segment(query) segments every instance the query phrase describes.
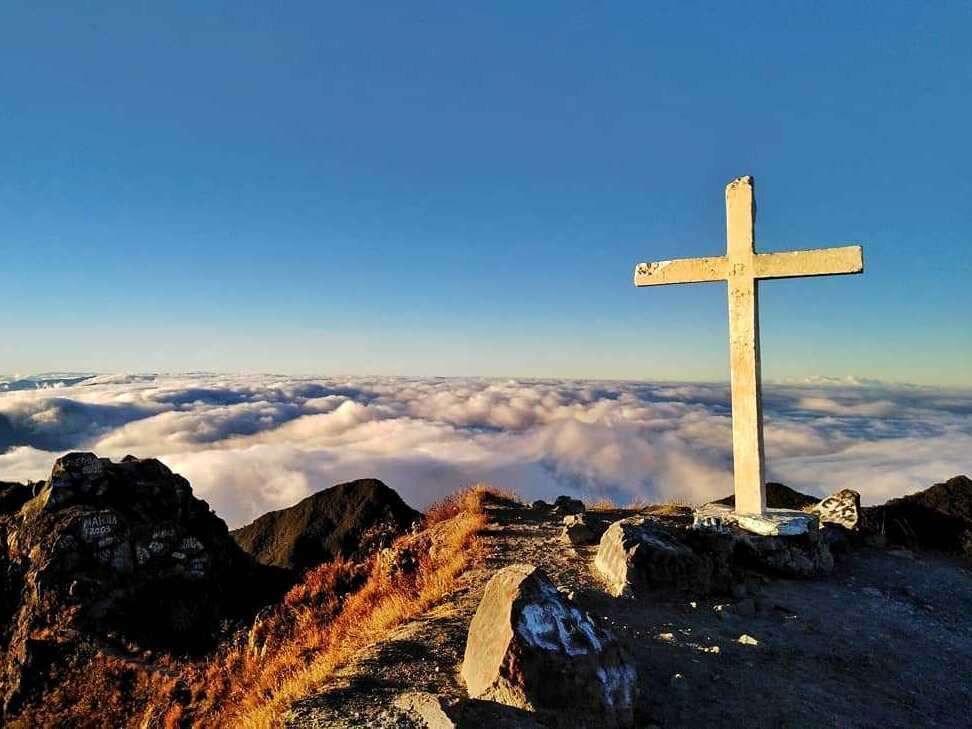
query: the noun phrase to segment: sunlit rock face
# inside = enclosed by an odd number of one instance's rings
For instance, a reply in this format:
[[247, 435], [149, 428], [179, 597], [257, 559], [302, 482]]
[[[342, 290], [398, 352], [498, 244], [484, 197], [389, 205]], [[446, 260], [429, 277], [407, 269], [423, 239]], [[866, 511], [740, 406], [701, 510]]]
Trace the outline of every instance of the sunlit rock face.
[[595, 568], [604, 580], [608, 592], [615, 596], [643, 596], [655, 589], [690, 589], [706, 592], [711, 588], [715, 563], [720, 556], [721, 564], [727, 561], [728, 548], [723, 548], [718, 555], [714, 549], [710, 555], [700, 556], [661, 525], [660, 521], [651, 517], [636, 516], [614, 522], [602, 535], [594, 564]]
[[631, 726], [637, 687], [637, 671], [613, 635], [598, 626], [553, 585], [543, 571], [531, 565], [517, 564], [498, 571], [490, 580], [470, 626], [462, 673], [469, 695], [539, 712], [550, 711], [569, 714], [574, 726]]
[[30, 500], [7, 498], [0, 519], [3, 588], [0, 620], [7, 626], [2, 645], [3, 700], [7, 709], [14, 712], [27, 693], [41, 689], [50, 667], [89, 638], [97, 640], [116, 635], [143, 645], [178, 651], [202, 651], [213, 645], [221, 625], [250, 613], [266, 594], [283, 586], [272, 570], [257, 565], [233, 541], [224, 522], [193, 494], [190, 483], [157, 460], [127, 457], [118, 464], [90, 453], [71, 453], [57, 460], [47, 481], [33, 486]]

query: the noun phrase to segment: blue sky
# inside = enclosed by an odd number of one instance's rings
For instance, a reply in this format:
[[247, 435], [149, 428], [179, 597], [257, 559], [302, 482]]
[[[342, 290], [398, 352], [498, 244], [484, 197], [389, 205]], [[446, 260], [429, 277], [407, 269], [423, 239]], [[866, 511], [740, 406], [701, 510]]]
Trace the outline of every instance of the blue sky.
[[637, 291], [630, 283], [636, 261], [713, 254], [724, 251], [723, 185], [741, 173], [757, 176], [759, 246], [766, 250], [862, 243], [866, 252], [864, 276], [765, 283], [761, 291], [765, 377], [848, 376], [972, 386], [972, 335], [967, 306], [972, 260], [972, 146], [969, 142], [972, 12], [968, 3], [488, 3], [243, 3], [5, 3], [0, 22], [0, 373], [51, 370], [207, 370], [719, 380], [727, 376], [725, 289], [716, 284]]

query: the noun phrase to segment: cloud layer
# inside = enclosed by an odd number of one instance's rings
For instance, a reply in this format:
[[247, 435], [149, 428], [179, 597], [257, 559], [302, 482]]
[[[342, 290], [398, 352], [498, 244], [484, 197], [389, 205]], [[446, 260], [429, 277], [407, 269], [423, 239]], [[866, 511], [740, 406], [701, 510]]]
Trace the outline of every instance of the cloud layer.
[[[103, 456], [156, 456], [191, 480], [194, 488], [233, 527], [340, 481], [369, 476], [380, 477], [418, 508], [458, 488], [481, 480], [509, 488], [532, 500], [568, 493], [594, 498], [701, 501], [731, 492], [731, 424], [726, 385], [619, 382], [392, 378], [311, 378], [218, 375], [124, 376], [0, 380], [0, 480], [43, 479], [56, 456], [70, 450], [92, 450]], [[765, 400], [768, 477], [816, 495], [851, 486], [872, 504], [972, 470], [972, 392], [886, 385], [867, 382], [824, 380], [766, 387]]]

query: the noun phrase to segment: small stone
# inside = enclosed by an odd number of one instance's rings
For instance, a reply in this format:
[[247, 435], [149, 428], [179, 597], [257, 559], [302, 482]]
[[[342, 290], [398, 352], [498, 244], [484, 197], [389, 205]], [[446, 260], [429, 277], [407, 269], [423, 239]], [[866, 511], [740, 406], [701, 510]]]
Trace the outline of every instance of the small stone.
[[759, 641], [755, 638], [746, 634], [741, 634], [737, 640], [737, 642], [743, 645], [755, 646], [759, 645]]
[[661, 640], [669, 642], [674, 641], [675, 637], [674, 634], [669, 632], [670, 633], [661, 633], [657, 636], [659, 640]]

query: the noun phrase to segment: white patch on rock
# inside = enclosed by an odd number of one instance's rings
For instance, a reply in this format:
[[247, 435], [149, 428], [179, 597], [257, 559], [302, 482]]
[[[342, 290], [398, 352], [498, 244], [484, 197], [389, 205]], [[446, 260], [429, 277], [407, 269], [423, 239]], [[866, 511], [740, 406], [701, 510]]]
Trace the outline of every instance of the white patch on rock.
[[825, 498], [813, 507], [813, 511], [819, 518], [822, 523], [836, 524], [850, 530], [855, 529], [860, 519], [860, 493], [850, 489], [843, 489]]
[[606, 725], [630, 726], [637, 687], [636, 669], [613, 635], [598, 626], [553, 585], [543, 571], [531, 565], [517, 564], [499, 571], [490, 579], [470, 627], [461, 674], [471, 697], [486, 699], [534, 711], [572, 711]]

